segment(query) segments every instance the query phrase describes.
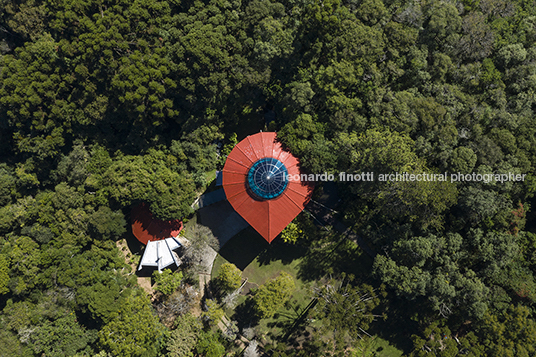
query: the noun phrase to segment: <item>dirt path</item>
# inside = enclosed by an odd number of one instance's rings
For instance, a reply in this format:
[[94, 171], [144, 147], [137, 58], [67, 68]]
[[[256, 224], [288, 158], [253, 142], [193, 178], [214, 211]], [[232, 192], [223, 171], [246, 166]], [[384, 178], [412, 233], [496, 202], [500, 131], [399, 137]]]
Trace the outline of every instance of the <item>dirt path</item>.
[[155, 299], [154, 298], [154, 290], [152, 289], [151, 282], [151, 278], [149, 277], [137, 277], [137, 281], [138, 285], [142, 288], [150, 295], [151, 295], [151, 300]]
[[205, 292], [205, 286], [208, 285], [208, 284], [211, 279], [211, 278], [210, 274], [200, 273], [199, 274], [199, 286], [201, 298], [204, 296]]
[[[117, 240], [116, 245], [123, 256], [125, 260], [125, 263], [129, 265], [131, 269], [131, 273], [134, 275], [137, 269], [137, 265], [131, 258], [133, 255], [129, 248], [127, 243], [125, 239], [122, 239], [118, 241]], [[151, 296], [151, 300], [155, 299], [154, 298], [154, 291], [151, 286], [151, 277], [139, 277], [138, 275], [137, 280], [138, 285], [142, 288]]]
[[[243, 350], [246, 348], [250, 341], [240, 334], [237, 335], [238, 338], [234, 342]], [[229, 321], [225, 315], [224, 315], [217, 324], [218, 328], [224, 333], [227, 329], [228, 324], [229, 326]]]

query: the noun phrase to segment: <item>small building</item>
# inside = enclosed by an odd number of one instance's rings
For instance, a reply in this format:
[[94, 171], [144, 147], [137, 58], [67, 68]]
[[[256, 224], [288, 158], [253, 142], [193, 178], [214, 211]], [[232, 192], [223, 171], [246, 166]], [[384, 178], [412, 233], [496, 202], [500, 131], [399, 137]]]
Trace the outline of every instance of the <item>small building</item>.
[[175, 251], [182, 247], [182, 245], [176, 237], [172, 237], [156, 241], [149, 241], [146, 246], [144, 253], [140, 262], [138, 270], [140, 270], [145, 267], [156, 267], [160, 271], [174, 264], [178, 267], [182, 262]]
[[183, 245], [179, 236], [180, 231], [184, 228], [182, 221], [178, 220], [165, 221], [154, 218], [147, 205], [143, 203], [133, 208], [131, 212], [132, 230], [135, 237], [142, 243], [146, 245], [142, 258], [141, 258], [138, 271], [145, 267], [155, 267], [160, 271], [174, 264], [178, 267], [182, 264], [177, 252]]

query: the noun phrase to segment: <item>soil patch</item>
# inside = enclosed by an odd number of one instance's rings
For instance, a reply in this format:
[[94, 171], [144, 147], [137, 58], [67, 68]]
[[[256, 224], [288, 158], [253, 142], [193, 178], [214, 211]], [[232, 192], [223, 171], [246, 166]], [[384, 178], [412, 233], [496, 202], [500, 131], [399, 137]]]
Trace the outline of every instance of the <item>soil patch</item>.
[[254, 283], [248, 282], [243, 286], [243, 287], [240, 293], [241, 295], [245, 295], [249, 294], [250, 290], [254, 288], [258, 288], [259, 286], [259, 285]]
[[[136, 273], [137, 267], [136, 259], [132, 259], [133, 255], [125, 239], [122, 239], [118, 241], [117, 240], [116, 245], [123, 256], [126, 264], [130, 266], [132, 272]], [[151, 277], [145, 277], [137, 276], [137, 282], [139, 286], [143, 289], [151, 296], [151, 300], [154, 300], [155, 296], [155, 293], [151, 285]]]

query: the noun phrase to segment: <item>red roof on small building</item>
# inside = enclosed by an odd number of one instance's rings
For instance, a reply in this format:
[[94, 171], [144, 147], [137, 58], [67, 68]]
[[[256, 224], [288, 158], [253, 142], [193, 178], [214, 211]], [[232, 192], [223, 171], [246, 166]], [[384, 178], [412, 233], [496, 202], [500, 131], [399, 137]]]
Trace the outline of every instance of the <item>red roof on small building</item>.
[[165, 221], [153, 218], [153, 216], [149, 209], [148, 204], [142, 203], [132, 209], [131, 213], [132, 231], [135, 237], [142, 243], [146, 245], [150, 241], [155, 241], [178, 236], [179, 232], [183, 229], [183, 223], [179, 220]]
[[262, 132], [247, 137], [235, 146], [227, 158], [223, 171], [223, 186], [227, 199], [236, 211], [258, 232], [270, 243], [304, 208], [309, 201], [312, 193], [312, 185], [298, 180], [289, 180], [283, 192], [274, 198], [266, 199], [256, 197], [248, 186], [248, 174], [255, 163], [262, 159], [273, 158], [281, 162], [290, 176], [300, 175], [299, 160], [289, 152], [283, 150], [281, 145], [276, 139], [276, 133], [270, 132], [266, 133]]

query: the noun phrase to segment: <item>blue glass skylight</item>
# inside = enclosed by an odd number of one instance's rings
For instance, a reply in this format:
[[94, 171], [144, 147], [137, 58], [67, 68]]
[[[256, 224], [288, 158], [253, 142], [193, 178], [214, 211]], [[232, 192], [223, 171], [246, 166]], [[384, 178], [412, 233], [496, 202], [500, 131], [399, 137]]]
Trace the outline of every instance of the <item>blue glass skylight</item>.
[[288, 184], [288, 171], [282, 162], [274, 158], [264, 158], [255, 162], [248, 172], [247, 181], [250, 189], [256, 196], [262, 199], [272, 199], [282, 195]]

